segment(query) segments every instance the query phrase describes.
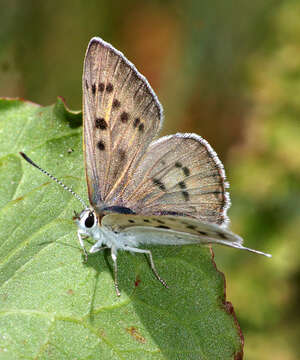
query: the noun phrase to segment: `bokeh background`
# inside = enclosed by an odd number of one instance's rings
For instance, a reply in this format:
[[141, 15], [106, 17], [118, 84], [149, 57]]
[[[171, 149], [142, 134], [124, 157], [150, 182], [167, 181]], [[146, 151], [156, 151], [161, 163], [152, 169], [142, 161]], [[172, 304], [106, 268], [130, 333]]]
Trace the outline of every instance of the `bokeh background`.
[[296, 0], [228, 0], [142, 1], [60, 0], [44, 1], [0, 0], [0, 97], [21, 97], [43, 105], [54, 104], [58, 95], [63, 96], [71, 110], [81, 109], [81, 79], [83, 58], [89, 39], [94, 35], [100, 36], [122, 51], [148, 79], [157, 93], [165, 109], [165, 124], [162, 135], [178, 132], [195, 132], [206, 138], [215, 149], [224, 163], [231, 186], [232, 207], [229, 212], [233, 230], [244, 236], [246, 245], [274, 254], [271, 260], [260, 256], [225, 248], [215, 250], [217, 265], [226, 275], [228, 299], [232, 301], [245, 338], [245, 359], [297, 360], [300, 355], [300, 270], [299, 263], [300, 241], [299, 236], [300, 212], [300, 2]]

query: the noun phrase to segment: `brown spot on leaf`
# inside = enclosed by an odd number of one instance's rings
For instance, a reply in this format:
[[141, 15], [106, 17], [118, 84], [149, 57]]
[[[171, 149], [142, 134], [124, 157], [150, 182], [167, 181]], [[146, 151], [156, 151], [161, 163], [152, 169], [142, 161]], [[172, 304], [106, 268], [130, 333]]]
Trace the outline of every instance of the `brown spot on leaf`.
[[137, 275], [135, 282], [135, 287], [138, 287], [141, 282], [141, 280]]
[[130, 327], [125, 329], [127, 330], [126, 331], [137, 341], [144, 344], [145, 342], [146, 344], [146, 339], [138, 332], [137, 328], [136, 328], [133, 326]]

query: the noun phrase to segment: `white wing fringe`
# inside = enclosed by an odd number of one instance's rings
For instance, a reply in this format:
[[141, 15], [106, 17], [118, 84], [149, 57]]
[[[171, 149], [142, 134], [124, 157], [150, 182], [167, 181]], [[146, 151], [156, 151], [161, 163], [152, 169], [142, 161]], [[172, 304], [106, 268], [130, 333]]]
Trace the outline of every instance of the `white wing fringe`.
[[231, 247], [236, 248], [242, 250], [244, 250], [258, 254], [263, 255], [270, 258], [272, 257], [272, 255], [267, 253], [262, 252], [258, 250], [253, 249], [246, 247], [245, 247], [239, 242], [234, 242], [223, 240], [218, 239], [214, 239], [210, 242], [211, 244], [215, 243], [220, 244]]

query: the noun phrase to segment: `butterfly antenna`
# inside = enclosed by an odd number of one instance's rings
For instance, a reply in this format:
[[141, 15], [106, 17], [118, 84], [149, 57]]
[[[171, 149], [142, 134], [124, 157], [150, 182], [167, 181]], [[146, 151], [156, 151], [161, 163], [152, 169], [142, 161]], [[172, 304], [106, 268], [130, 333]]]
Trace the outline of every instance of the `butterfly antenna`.
[[61, 186], [66, 190], [70, 192], [74, 197], [82, 203], [85, 208], [89, 208], [88, 207], [81, 197], [70, 188], [63, 183], [58, 179], [49, 173], [45, 170], [40, 167], [29, 158], [25, 153], [21, 152], [20, 153], [20, 154], [27, 162], [35, 167], [50, 178]]

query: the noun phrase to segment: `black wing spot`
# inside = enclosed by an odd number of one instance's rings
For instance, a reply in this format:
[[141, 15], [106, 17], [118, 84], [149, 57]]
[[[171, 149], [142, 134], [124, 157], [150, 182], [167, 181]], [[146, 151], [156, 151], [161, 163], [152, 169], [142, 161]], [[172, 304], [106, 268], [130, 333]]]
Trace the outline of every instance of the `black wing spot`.
[[186, 191], [182, 191], [182, 195], [183, 195], [185, 201], [189, 201], [190, 199], [189, 193]]
[[182, 167], [182, 164], [180, 162], [176, 162], [175, 165], [175, 167], [180, 168]]
[[95, 94], [96, 90], [96, 84], [94, 84], [96, 83], [92, 84], [92, 93]]
[[135, 221], [131, 219], [129, 219], [128, 222], [131, 223], [135, 223]]
[[112, 106], [114, 106], [112, 107], [116, 109], [120, 107], [120, 101], [116, 99], [114, 99], [113, 102]]
[[141, 123], [138, 128], [139, 132], [143, 132], [145, 127], [144, 124], [145, 123]]
[[170, 227], [163, 225], [158, 225], [160, 226], [156, 226], [156, 228], [169, 229], [170, 229]]
[[139, 118], [135, 118], [135, 119], [133, 123], [133, 127], [136, 128], [140, 123], [140, 119]]
[[190, 171], [187, 167], [183, 167], [182, 169], [185, 176], [189, 176], [190, 175]]
[[186, 227], [187, 229], [196, 230], [196, 226], [194, 225], [187, 225]]
[[89, 85], [87, 80], [85, 81], [86, 89], [88, 90], [89, 89]]
[[102, 82], [98, 84], [98, 88], [99, 92], [103, 92], [105, 88], [104, 82], [103, 84]]
[[101, 151], [105, 150], [105, 145], [103, 141], [101, 139], [97, 144], [98, 149]]
[[186, 189], [186, 185], [184, 181], [180, 181], [178, 184], [181, 189]]
[[216, 234], [221, 238], [227, 240], [228, 240], [227, 236], [223, 233], [221, 232], [217, 232]]
[[157, 186], [157, 188], [158, 186], [160, 190], [165, 191], [166, 191], [166, 187], [165, 186], [161, 181], [162, 180], [157, 179], [153, 178], [155, 179], [152, 179], [153, 184]]
[[104, 118], [98, 118], [95, 120], [95, 124], [96, 128], [103, 130], [106, 130], [107, 128], [107, 124]]
[[197, 232], [201, 235], [208, 236], [208, 233], [207, 232], [198, 230]]
[[125, 160], [126, 156], [126, 151], [122, 149], [120, 149], [118, 150], [119, 154], [120, 160], [122, 162]]
[[111, 83], [108, 83], [106, 87], [106, 91], [109, 93], [111, 93], [112, 92], [114, 87], [113, 86]]
[[122, 112], [122, 113], [120, 117], [122, 123], [127, 123], [129, 118], [129, 114], [126, 112]]
[[144, 219], [142, 220], [146, 223], [150, 223], [150, 220], [146, 219]]

